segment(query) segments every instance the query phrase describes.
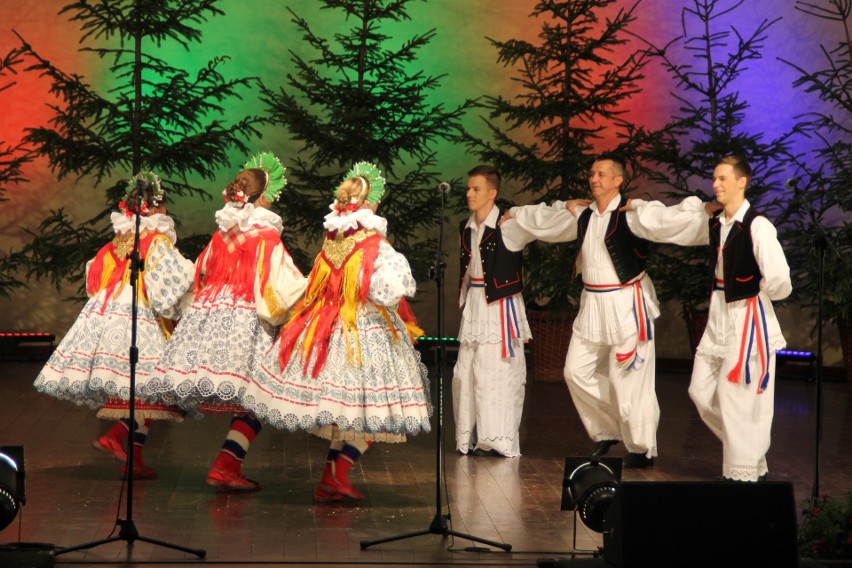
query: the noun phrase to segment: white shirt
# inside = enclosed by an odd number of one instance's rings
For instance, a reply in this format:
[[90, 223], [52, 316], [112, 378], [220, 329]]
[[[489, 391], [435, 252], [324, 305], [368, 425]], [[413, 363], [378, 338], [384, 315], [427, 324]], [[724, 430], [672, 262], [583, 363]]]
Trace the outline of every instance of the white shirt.
[[[589, 342], [606, 345], [617, 345], [637, 333], [634, 299], [635, 289], [629, 286], [609, 292], [599, 293], [582, 291], [579, 310], [572, 330]], [[589, 206], [592, 212], [577, 264], [577, 272], [582, 273], [584, 283], [595, 285], [619, 285], [619, 280], [604, 240], [610, 217], [622, 204], [622, 198], [619, 194], [600, 212], [595, 201]], [[578, 238], [578, 217], [585, 207], [579, 207], [577, 218], [569, 212], [561, 200], [550, 205], [542, 204], [511, 208], [511, 214], [528, 241], [538, 239], [547, 242], [566, 242]], [[634, 235], [651, 241], [683, 244], [684, 233], [672, 228], [669, 223], [669, 216], [683, 213], [654, 210], [647, 214], [637, 211], [628, 211], [626, 216], [629, 228]], [[646, 313], [651, 320], [656, 319], [660, 314], [658, 300], [651, 280], [645, 273], [640, 279]], [[572, 266], [565, 266], [566, 278], [570, 277]]]
[[[501, 317], [507, 316], [506, 311], [507, 303], [510, 303], [508, 315], [517, 326], [518, 340], [522, 342], [532, 338], [526, 315], [522, 292], [490, 304], [485, 300], [485, 287], [470, 287], [471, 278], [483, 278], [482, 263], [479, 246], [486, 227], [496, 228], [499, 220], [499, 208], [495, 205], [481, 224], [477, 223], [475, 214], [471, 215], [464, 228], [472, 228], [471, 245], [471, 259], [466, 273], [463, 278], [459, 298], [459, 307], [463, 309], [458, 339], [462, 342], [483, 343], [499, 343], [505, 340], [505, 329], [501, 325]], [[514, 219], [508, 219], [500, 228], [504, 244], [509, 251], [521, 251], [526, 244], [532, 240], [518, 225]]]
[[[759, 216], [752, 221], [751, 230], [754, 257], [761, 271], [760, 291], [758, 297], [764, 309], [770, 348], [776, 350], [785, 348], [786, 344], [771, 301], [785, 299], [792, 291], [789, 268], [775, 228], [767, 218]], [[728, 358], [740, 345], [746, 315], [747, 299], [729, 303], [725, 301], [724, 290], [712, 291], [707, 327], [698, 348], [699, 354]], [[709, 225], [703, 202], [696, 197], [690, 197], [669, 208], [657, 201], [649, 202], [634, 199], [633, 206], [639, 214], [668, 223], [670, 230], [682, 234], [679, 244], [692, 245], [708, 245], [710, 241]], [[746, 199], [730, 219], [723, 213], [720, 219], [720, 242], [725, 242], [735, 222], [741, 222], [751, 205]], [[723, 279], [724, 268], [720, 249], [715, 274], [717, 279]]]

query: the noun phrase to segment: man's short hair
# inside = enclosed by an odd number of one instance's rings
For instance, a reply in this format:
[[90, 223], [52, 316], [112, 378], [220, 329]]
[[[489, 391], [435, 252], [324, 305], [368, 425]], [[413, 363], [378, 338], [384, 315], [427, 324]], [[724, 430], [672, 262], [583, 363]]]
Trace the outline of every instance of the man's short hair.
[[595, 157], [594, 162], [603, 161], [612, 161], [615, 165], [615, 174], [623, 177], [626, 173], [626, 161], [618, 154], [611, 152], [604, 152]]
[[729, 155], [720, 159], [717, 165], [730, 165], [732, 168], [737, 178], [746, 177], [748, 185], [753, 175], [753, 171], [749, 163], [742, 157], [735, 155]]
[[483, 176], [486, 180], [488, 184], [499, 192], [501, 187], [501, 176], [499, 172], [495, 167], [488, 165], [478, 165], [468, 172], [468, 177], [479, 176]]

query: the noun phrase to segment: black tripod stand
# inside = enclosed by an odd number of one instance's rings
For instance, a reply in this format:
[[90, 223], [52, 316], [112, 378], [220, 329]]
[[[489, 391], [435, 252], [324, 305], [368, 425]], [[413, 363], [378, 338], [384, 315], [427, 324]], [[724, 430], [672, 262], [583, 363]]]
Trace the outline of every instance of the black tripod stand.
[[442, 477], [444, 452], [443, 443], [443, 372], [445, 364], [444, 335], [444, 272], [446, 265], [444, 258], [443, 241], [445, 194], [451, 187], [444, 182], [439, 185], [441, 202], [439, 234], [436, 261], [430, 271], [432, 279], [436, 282], [437, 294], [437, 319], [438, 339], [436, 351], [437, 420], [436, 431], [437, 438], [436, 451], [436, 483], [435, 492], [436, 502], [435, 515], [428, 529], [393, 536], [371, 541], [361, 541], [360, 546], [362, 550], [373, 545], [416, 537], [429, 534], [438, 534], [444, 536], [454, 536], [481, 543], [510, 552], [512, 547], [510, 544], [499, 543], [452, 530], [448, 527], [449, 514], [443, 515], [442, 488]]
[[134, 483], [133, 474], [134, 466], [133, 449], [134, 443], [133, 438], [136, 430], [135, 413], [135, 397], [136, 391], [135, 374], [138, 357], [137, 337], [138, 281], [144, 268], [139, 252], [142, 197], [140, 191], [140, 199], [136, 206], [134, 244], [131, 260], [131, 274], [130, 278], [132, 298], [131, 309], [131, 344], [129, 352], [129, 362], [130, 366], [129, 417], [131, 431], [128, 436], [127, 451], [127, 460], [125, 469], [127, 482], [126, 505], [127, 519], [117, 519], [120, 530], [118, 535], [95, 541], [59, 549], [55, 553], [55, 555], [92, 548], [112, 542], [125, 541], [130, 547], [138, 540], [192, 554], [204, 559], [207, 551], [192, 549], [140, 535], [133, 520], [133, 491]]
[[830, 247], [839, 262], [848, 262], [834, 247], [811, 207], [807, 204], [809, 214], [815, 233], [813, 248], [816, 252], [818, 264], [818, 280], [817, 343], [817, 351], [815, 360], [816, 404], [815, 450], [812, 494], [811, 501], [816, 504], [821, 500], [819, 486], [821, 441], [823, 422], [823, 337], [825, 286], [825, 264], [826, 252]]
[[817, 255], [818, 289], [817, 332], [817, 346], [815, 359], [816, 407], [815, 448], [811, 502], [815, 504], [821, 500], [819, 487], [820, 475], [821, 442], [823, 423], [823, 336], [824, 314], [825, 284], [825, 265], [826, 251], [830, 248], [833, 254], [839, 262], [848, 264], [848, 262], [833, 245], [810, 201], [798, 186], [794, 178], [787, 182], [787, 187], [793, 190], [795, 199], [806, 211], [814, 234], [813, 247]]

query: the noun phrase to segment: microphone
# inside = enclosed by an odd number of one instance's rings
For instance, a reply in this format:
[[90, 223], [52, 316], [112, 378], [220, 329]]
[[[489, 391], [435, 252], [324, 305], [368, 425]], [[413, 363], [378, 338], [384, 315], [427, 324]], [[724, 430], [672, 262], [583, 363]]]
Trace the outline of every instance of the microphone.
[[440, 182], [438, 186], [439, 193], [440, 192], [445, 194], [447, 193], [451, 190], [451, 186], [449, 183], [445, 182]]

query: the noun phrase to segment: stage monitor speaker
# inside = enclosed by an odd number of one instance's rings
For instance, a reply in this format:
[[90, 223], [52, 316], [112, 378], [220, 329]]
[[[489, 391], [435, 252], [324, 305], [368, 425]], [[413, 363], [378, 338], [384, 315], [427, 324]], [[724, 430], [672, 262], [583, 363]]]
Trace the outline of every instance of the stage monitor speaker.
[[8, 544], [0, 544], [0, 567], [5, 568], [53, 568], [55, 565], [55, 546], [52, 544], [38, 543], [10, 543]]
[[785, 482], [745, 483], [729, 482], [622, 482], [618, 487], [604, 522], [603, 559], [614, 568], [653, 567], [725, 568], [768, 566], [775, 568], [794, 567], [798, 566], [796, 513], [792, 483]]

